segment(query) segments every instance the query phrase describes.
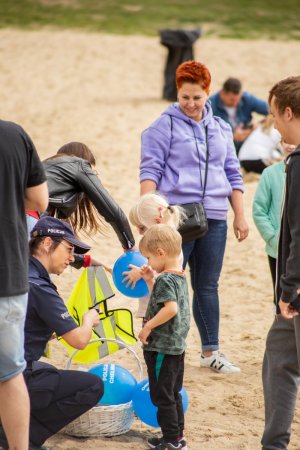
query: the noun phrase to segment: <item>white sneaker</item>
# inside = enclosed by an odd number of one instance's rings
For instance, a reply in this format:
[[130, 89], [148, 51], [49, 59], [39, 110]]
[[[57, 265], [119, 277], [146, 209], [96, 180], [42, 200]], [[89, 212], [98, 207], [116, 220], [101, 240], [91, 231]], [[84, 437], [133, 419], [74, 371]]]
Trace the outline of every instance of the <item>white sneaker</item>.
[[211, 356], [207, 357], [201, 354], [200, 363], [200, 367], [210, 368], [216, 372], [225, 374], [240, 373], [241, 369], [232, 363], [227, 359], [225, 355], [216, 350], [217, 351], [213, 351], [213, 353]]

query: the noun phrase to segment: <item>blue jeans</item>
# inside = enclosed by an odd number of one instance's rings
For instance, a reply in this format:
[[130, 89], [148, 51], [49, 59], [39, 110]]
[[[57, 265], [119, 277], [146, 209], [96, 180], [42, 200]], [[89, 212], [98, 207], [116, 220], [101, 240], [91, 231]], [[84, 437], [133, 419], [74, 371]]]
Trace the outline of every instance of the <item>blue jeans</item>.
[[223, 262], [227, 235], [227, 224], [225, 220], [220, 220], [208, 219], [208, 233], [200, 239], [183, 244], [184, 269], [188, 261], [190, 269], [193, 292], [193, 313], [195, 321], [199, 331], [202, 343], [202, 351], [213, 351], [219, 349], [219, 307], [218, 284]]

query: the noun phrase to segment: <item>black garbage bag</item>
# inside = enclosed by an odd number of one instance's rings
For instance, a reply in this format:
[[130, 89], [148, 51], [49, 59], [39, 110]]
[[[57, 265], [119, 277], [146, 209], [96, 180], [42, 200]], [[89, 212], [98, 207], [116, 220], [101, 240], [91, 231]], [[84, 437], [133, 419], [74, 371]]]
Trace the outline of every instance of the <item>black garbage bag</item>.
[[194, 59], [193, 48], [193, 44], [201, 35], [201, 29], [186, 30], [174, 30], [168, 29], [160, 30], [161, 44], [168, 48], [168, 54], [164, 74], [163, 98], [170, 101], [176, 101], [177, 97], [175, 75], [177, 67], [183, 62]]

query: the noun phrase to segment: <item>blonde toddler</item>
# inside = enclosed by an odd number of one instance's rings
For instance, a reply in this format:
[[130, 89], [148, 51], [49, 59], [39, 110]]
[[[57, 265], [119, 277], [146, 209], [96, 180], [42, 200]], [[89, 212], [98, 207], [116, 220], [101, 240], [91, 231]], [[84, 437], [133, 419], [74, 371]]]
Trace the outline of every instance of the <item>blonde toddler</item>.
[[[177, 229], [184, 218], [183, 211], [179, 206], [170, 205], [164, 197], [156, 192], [144, 194], [135, 205], [131, 209], [129, 213], [129, 219], [132, 225], [138, 229], [140, 235], [144, 235], [147, 230], [153, 225], [158, 224], [166, 224], [172, 226]], [[123, 281], [125, 282], [127, 287], [131, 285], [133, 289], [136, 283], [141, 279], [141, 269], [133, 265], [129, 265], [131, 270], [123, 273], [125, 276]], [[139, 298], [139, 308], [137, 313], [137, 317], [144, 317], [149, 300], [149, 296]], [[181, 252], [181, 265], [183, 262], [183, 256]]]

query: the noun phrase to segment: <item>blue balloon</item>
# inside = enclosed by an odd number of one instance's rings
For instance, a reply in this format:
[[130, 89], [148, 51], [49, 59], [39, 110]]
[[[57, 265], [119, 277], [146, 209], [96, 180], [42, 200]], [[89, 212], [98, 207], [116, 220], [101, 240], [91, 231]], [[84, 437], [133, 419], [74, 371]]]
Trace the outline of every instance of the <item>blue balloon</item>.
[[[149, 383], [148, 379], [144, 379], [139, 383], [135, 387], [132, 398], [134, 412], [141, 421], [150, 426], [155, 427], [159, 427], [157, 420], [157, 408], [152, 402], [150, 398], [150, 394]], [[182, 396], [182, 400], [184, 412], [186, 412], [188, 408], [188, 399], [187, 392], [183, 386], [180, 392]]]
[[104, 394], [98, 403], [102, 404], [111, 405], [116, 405], [126, 403], [132, 400], [132, 396], [135, 388], [137, 384], [136, 378], [126, 369], [121, 366], [113, 364], [104, 364], [93, 367], [88, 371], [100, 377], [104, 384]]
[[129, 297], [136, 298], [147, 296], [149, 294], [149, 290], [146, 282], [142, 279], [137, 282], [134, 288], [130, 286], [126, 288], [126, 282], [122, 282], [124, 278], [123, 272], [130, 270], [129, 265], [132, 264], [139, 267], [147, 263], [147, 259], [137, 250], [128, 251], [119, 257], [115, 263], [112, 271], [112, 275], [114, 283], [117, 289], [123, 294]]

